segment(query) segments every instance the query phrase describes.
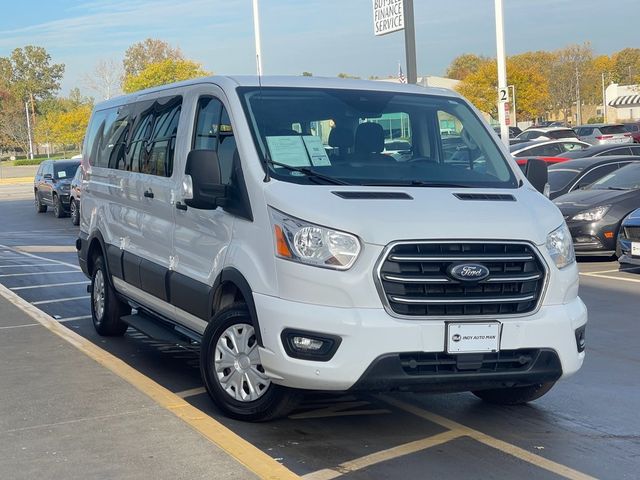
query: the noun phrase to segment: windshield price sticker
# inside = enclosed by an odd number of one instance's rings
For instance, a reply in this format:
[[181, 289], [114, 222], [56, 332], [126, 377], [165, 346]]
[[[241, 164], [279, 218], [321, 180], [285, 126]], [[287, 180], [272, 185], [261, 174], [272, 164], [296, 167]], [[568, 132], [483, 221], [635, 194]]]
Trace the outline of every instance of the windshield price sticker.
[[330, 166], [331, 164], [328, 156], [324, 146], [320, 137], [314, 136], [304, 136], [303, 139], [305, 145], [312, 165], [315, 166]]
[[293, 136], [267, 136], [266, 138], [270, 154], [273, 161], [295, 167], [307, 167], [311, 166], [305, 145], [301, 136], [297, 135]]
[[497, 322], [491, 322], [489, 323], [452, 323], [447, 325], [447, 353], [473, 353], [496, 352], [499, 350], [501, 324]]

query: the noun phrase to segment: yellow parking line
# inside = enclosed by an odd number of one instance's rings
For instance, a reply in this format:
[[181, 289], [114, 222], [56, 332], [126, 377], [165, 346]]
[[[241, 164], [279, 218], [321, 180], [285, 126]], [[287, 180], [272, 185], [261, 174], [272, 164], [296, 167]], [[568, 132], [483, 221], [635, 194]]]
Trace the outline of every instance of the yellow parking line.
[[564, 465], [552, 461], [521, 448], [490, 436], [486, 434], [431, 412], [425, 410], [400, 400], [383, 395], [379, 395], [378, 398], [391, 405], [449, 429], [460, 432], [464, 435], [472, 438], [477, 441], [538, 467], [549, 471], [560, 476], [573, 480], [595, 480], [595, 478]]
[[0, 185], [9, 185], [28, 184], [32, 184], [35, 178], [31, 177], [17, 177], [15, 178], [8, 178], [0, 179]]
[[85, 354], [150, 397], [157, 403], [174, 414], [262, 479], [279, 480], [299, 479], [300, 477], [202, 411], [187, 403], [181, 398], [117, 358], [61, 324], [24, 300], [1, 284], [0, 295], [28, 314], [39, 323], [80, 350]]
[[303, 476], [304, 480], [331, 480], [343, 475], [351, 473], [365, 468], [375, 464], [418, 452], [450, 441], [465, 435], [461, 430], [448, 430], [444, 432], [424, 439], [411, 442], [388, 449], [376, 452], [371, 454], [351, 461], [345, 462], [333, 468], [320, 470]]

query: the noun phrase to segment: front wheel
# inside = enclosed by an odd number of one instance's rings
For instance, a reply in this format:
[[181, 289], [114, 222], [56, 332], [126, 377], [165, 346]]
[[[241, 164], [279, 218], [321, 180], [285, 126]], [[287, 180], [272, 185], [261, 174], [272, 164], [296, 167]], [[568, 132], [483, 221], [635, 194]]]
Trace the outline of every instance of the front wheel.
[[62, 218], [64, 215], [64, 211], [59, 195], [54, 194], [53, 197], [53, 204], [54, 214], [56, 218]]
[[119, 300], [113, 288], [109, 283], [103, 257], [99, 256], [94, 262], [91, 284], [91, 308], [92, 318], [95, 329], [100, 336], [123, 336], [129, 326], [120, 318], [131, 313], [131, 307], [127, 304]]
[[284, 416], [294, 408], [301, 395], [294, 390], [273, 384], [261, 365], [257, 339], [251, 317], [245, 305], [237, 303], [221, 310], [209, 323], [203, 337], [200, 356], [200, 366], [202, 378], [208, 393], [219, 408], [227, 415], [233, 418], [246, 421], [265, 421]]
[[70, 204], [70, 213], [72, 224], [77, 226], [80, 222], [79, 209], [79, 203], [76, 199], [71, 199]]
[[472, 393], [484, 401], [494, 404], [503, 405], [519, 405], [527, 403], [537, 399], [546, 394], [555, 384], [555, 382], [545, 382], [547, 383], [536, 384], [527, 386], [474, 391]]

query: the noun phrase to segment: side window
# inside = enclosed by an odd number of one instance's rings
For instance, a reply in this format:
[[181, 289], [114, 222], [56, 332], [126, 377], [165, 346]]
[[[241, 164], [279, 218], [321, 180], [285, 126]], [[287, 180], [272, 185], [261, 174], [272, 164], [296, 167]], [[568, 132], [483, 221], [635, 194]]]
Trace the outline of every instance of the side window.
[[621, 155], [632, 155], [632, 154], [631, 150], [627, 147], [619, 147], [621, 148], [616, 148], [609, 150], [604, 151], [606, 152], [600, 152], [597, 156]]
[[392, 150], [389, 144], [400, 142], [405, 146], [405, 150], [411, 149], [412, 142], [411, 125], [410, 118], [408, 114], [404, 112], [399, 112], [395, 113], [384, 113], [378, 117], [368, 118], [361, 118], [359, 123], [369, 122], [376, 123], [382, 126], [384, 137], [384, 150]]
[[630, 146], [629, 148], [631, 151], [633, 156], [634, 155], [639, 155], [640, 157], [640, 146]]
[[194, 134], [193, 145], [193, 149], [204, 149], [215, 150], [217, 141], [218, 128], [222, 106], [220, 101], [211, 97], [201, 97], [198, 101], [196, 117], [196, 128]]
[[136, 172], [142, 171], [140, 167], [144, 164], [145, 160], [147, 143], [150, 135], [153, 121], [153, 111], [152, 106], [148, 103], [136, 105], [135, 119], [133, 122], [133, 130], [127, 151], [127, 162], [131, 171]]
[[575, 188], [580, 188], [589, 185], [594, 182], [605, 176], [618, 168], [617, 163], [613, 163], [594, 168], [579, 179], [577, 183]]
[[176, 97], [158, 108], [155, 115], [155, 119], [151, 135], [148, 145], [148, 155], [145, 155], [144, 161], [141, 165], [141, 172], [159, 176], [171, 177], [173, 169], [173, 159], [174, 155], [176, 138], [181, 111], [182, 97]]
[[87, 136], [87, 150], [89, 153], [89, 162], [92, 166], [101, 167], [107, 167], [111, 151], [109, 147], [108, 139], [111, 134], [114, 123], [117, 117], [117, 108], [110, 108], [112, 109], [103, 110], [95, 113], [91, 122], [90, 130]]
[[561, 147], [557, 144], [546, 144], [548, 145], [543, 145], [535, 147], [520, 153], [519, 156], [529, 155], [534, 156], [555, 156], [561, 153]]
[[577, 150], [581, 150], [587, 148], [583, 145], [578, 143], [568, 142], [566, 142], [561, 144], [562, 150], [566, 152], [571, 151]]
[[111, 127], [109, 132], [105, 132], [106, 143], [105, 141], [106, 148], [102, 151], [105, 158], [101, 158], [101, 164], [113, 169], [128, 170], [126, 159], [126, 145], [129, 128], [129, 111], [127, 107], [122, 107], [117, 111], [117, 115]]
[[44, 170], [44, 174], [47, 175], [45, 174], [53, 175], [53, 163], [49, 162], [51, 163], [47, 163]]
[[230, 184], [233, 168], [233, 160], [236, 150], [236, 142], [233, 129], [230, 118], [227, 111], [219, 100], [212, 97], [201, 97], [198, 102], [196, 117], [196, 127], [193, 140], [193, 149], [205, 149], [217, 151], [221, 170], [221, 179], [224, 184]]

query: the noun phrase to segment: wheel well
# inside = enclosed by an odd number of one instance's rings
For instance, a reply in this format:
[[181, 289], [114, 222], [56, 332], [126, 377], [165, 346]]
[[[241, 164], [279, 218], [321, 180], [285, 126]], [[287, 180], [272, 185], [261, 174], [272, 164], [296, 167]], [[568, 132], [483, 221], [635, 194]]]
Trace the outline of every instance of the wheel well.
[[95, 237], [91, 242], [88, 249], [87, 258], [87, 270], [91, 276], [93, 272], [93, 268], [96, 260], [99, 256], [104, 256], [102, 247], [99, 240]]
[[231, 281], [227, 281], [220, 285], [215, 292], [212, 306], [213, 314], [230, 305], [239, 302], [247, 304], [247, 302], [240, 288]]

